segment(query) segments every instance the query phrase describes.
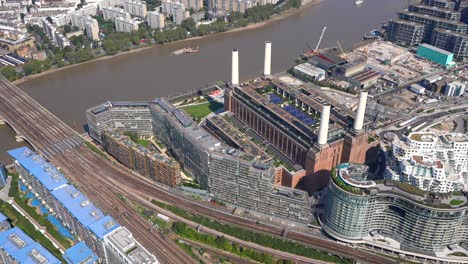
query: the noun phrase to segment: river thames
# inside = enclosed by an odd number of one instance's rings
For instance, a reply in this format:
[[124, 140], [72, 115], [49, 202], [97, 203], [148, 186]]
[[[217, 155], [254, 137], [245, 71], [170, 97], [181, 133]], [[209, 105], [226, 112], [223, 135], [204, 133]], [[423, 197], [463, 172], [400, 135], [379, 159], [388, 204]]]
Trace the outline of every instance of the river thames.
[[[257, 28], [242, 31], [217, 34], [200, 39], [177, 43], [161, 45], [103, 60], [99, 60], [68, 68], [21, 83], [19, 87], [60, 118], [82, 134], [85, 121], [85, 110], [107, 100], [147, 100], [205, 86], [219, 80], [228, 80], [230, 75], [230, 58], [233, 47], [239, 49], [240, 79], [245, 80], [259, 76], [263, 68], [263, 56], [264, 42], [268, 40], [272, 41], [272, 72], [284, 71], [293, 65], [295, 59], [303, 52], [315, 47], [323, 27], [328, 26], [321, 47], [335, 46], [338, 40], [343, 48], [348, 48], [359, 42], [364, 34], [393, 18], [396, 12], [405, 8], [408, 2], [404, 0], [366, 0], [363, 5], [356, 7], [353, 0], [324, 0], [320, 3], [304, 8], [299, 12]], [[0, 161], [7, 161], [5, 150], [21, 145], [14, 143], [14, 133], [5, 125], [0, 127]], [[201, 52], [176, 56], [169, 55], [172, 51], [189, 46], [199, 48]]]

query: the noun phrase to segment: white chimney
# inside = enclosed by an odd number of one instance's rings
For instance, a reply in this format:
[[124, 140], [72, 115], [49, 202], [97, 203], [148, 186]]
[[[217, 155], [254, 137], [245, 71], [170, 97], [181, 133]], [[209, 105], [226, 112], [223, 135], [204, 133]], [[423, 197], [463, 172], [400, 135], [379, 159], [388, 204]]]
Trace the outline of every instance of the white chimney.
[[327, 144], [328, 132], [329, 121], [330, 113], [330, 105], [323, 105], [321, 116], [320, 125], [319, 131], [318, 142], [319, 145], [323, 145]]
[[264, 66], [264, 76], [269, 76], [271, 73], [271, 43], [270, 41], [266, 41], [265, 44], [265, 49]]
[[364, 91], [360, 93], [360, 94], [357, 111], [355, 120], [354, 125], [354, 129], [357, 131], [362, 130], [364, 121], [366, 106], [367, 101], [367, 97], [368, 93]]
[[237, 49], [233, 49], [232, 54], [232, 69], [231, 84], [234, 85], [238, 85], [239, 83], [239, 60], [238, 51]]

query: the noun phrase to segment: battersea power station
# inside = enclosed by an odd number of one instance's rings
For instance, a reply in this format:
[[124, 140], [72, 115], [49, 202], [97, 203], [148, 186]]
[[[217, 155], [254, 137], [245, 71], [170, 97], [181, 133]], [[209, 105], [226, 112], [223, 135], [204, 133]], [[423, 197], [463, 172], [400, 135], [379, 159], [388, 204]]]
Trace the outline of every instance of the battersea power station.
[[365, 162], [368, 149], [368, 136], [364, 129], [367, 98], [367, 92], [360, 92], [356, 115], [350, 113], [336, 105], [331, 105], [317, 94], [319, 87], [312, 84], [304, 85], [291, 85], [282, 80], [271, 75], [271, 42], [265, 42], [264, 77], [257, 81], [243, 84], [239, 84], [239, 50], [232, 50], [232, 79], [225, 92], [224, 107], [236, 119], [247, 126], [259, 140], [269, 142], [273, 153], [275, 149], [302, 168], [290, 172], [282, 170], [277, 179], [278, 183], [284, 186], [303, 189], [311, 193], [319, 190], [325, 187], [329, 180], [332, 168], [343, 162], [361, 163]]

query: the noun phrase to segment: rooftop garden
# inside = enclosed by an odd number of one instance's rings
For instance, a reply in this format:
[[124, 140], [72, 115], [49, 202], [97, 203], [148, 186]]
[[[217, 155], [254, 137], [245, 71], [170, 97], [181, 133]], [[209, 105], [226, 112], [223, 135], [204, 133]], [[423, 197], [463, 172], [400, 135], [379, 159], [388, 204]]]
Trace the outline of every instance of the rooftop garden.
[[198, 121], [204, 118], [211, 113], [216, 111], [222, 108], [223, 104], [219, 102], [212, 100], [211, 100], [204, 103], [193, 105], [187, 106], [180, 108], [182, 109], [196, 121]]
[[338, 175], [336, 168], [333, 168], [331, 173], [331, 177], [334, 183], [339, 186], [339, 187], [345, 191], [355, 194], [362, 195], [364, 194], [363, 190], [362, 190], [359, 188], [354, 187], [344, 182]]
[[458, 199], [453, 199], [448, 203], [452, 206], [458, 206], [464, 203], [466, 201]]

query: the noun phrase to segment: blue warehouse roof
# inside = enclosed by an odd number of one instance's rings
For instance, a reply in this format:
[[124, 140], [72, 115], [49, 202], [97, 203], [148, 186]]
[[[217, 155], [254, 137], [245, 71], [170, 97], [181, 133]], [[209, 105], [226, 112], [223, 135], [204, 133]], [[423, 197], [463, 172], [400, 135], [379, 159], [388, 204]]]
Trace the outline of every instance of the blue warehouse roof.
[[11, 256], [16, 259], [20, 263], [26, 264], [30, 263], [53, 264], [59, 264], [63, 263], [43, 247], [43, 246], [36, 242], [36, 243], [25, 247], [12, 253]]
[[95, 233], [98, 238], [103, 239], [105, 235], [109, 234], [111, 232], [121, 226], [110, 216], [107, 216], [89, 226], [89, 229]]
[[42, 246], [36, 242], [26, 234], [19, 228], [16, 227], [0, 233], [0, 247], [7, 253], [20, 263], [36, 263], [53, 264], [57, 264], [62, 263]]
[[8, 219], [5, 215], [0, 212], [0, 222], [2, 222]]
[[68, 185], [64, 187], [51, 192], [54, 197], [66, 208], [83, 226], [88, 227], [95, 222], [100, 219], [104, 218], [104, 214], [85, 196], [72, 185]]
[[83, 242], [79, 242], [72, 247], [66, 250], [64, 255], [63, 256], [65, 260], [68, 264], [88, 264], [97, 263], [98, 259], [97, 255]]
[[57, 188], [61, 187], [68, 183], [64, 176], [53, 166], [45, 160], [42, 156], [38, 155], [33, 152], [27, 147], [20, 148], [8, 151], [8, 154], [18, 161], [20, 165], [26, 169], [30, 173], [35, 177], [49, 190], [53, 190]]

